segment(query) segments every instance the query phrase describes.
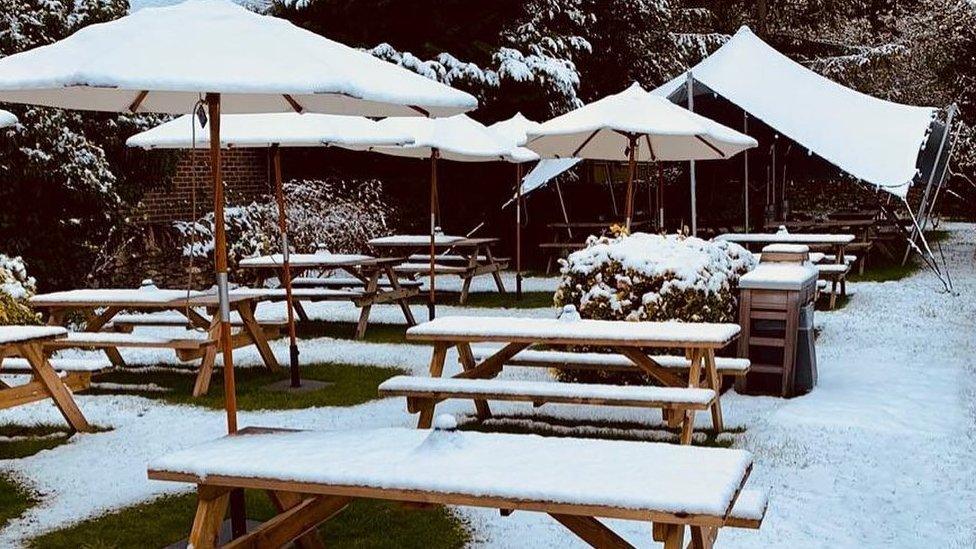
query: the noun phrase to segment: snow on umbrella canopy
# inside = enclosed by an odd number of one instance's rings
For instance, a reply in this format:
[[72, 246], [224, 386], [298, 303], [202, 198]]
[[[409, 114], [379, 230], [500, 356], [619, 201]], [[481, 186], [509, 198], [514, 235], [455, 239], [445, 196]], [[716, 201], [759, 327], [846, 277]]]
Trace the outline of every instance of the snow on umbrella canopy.
[[4, 110], [0, 110], [0, 128], [12, 126], [18, 124], [18, 119], [13, 113]]

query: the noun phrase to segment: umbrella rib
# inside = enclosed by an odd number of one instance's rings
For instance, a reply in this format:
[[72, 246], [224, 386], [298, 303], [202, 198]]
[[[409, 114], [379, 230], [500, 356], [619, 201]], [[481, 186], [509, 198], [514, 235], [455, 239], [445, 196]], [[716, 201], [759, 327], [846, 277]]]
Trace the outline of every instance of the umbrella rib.
[[649, 134], [644, 133], [644, 135], [646, 143], [647, 143], [651, 160], [653, 161], [657, 161], [656, 155], [655, 155], [652, 144], [650, 140]]
[[592, 132], [576, 150], [572, 153], [571, 157], [576, 157], [589, 143], [596, 135], [600, 131], [600, 127]]
[[135, 98], [129, 106], [128, 110], [134, 114], [141, 105], [145, 99], [148, 94], [148, 90], [143, 90], [137, 93]]
[[696, 138], [714, 151], [718, 154], [720, 158], [727, 158], [727, 156], [719, 149], [710, 143], [700, 135], [695, 135]]
[[282, 94], [282, 95], [296, 113], [301, 114], [305, 111], [304, 107], [293, 98], [290, 94]]
[[409, 105], [409, 108], [420, 114], [425, 117], [430, 117], [430, 112], [427, 110], [417, 106], [411, 105]]

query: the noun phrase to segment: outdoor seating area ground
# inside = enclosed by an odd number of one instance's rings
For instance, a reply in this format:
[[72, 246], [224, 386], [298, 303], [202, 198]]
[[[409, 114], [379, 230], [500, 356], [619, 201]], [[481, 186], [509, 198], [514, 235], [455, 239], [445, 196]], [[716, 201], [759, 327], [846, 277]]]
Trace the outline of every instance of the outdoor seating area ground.
[[[976, 349], [972, 336], [976, 307], [972, 300], [940, 293], [941, 283], [927, 271], [905, 269], [897, 282], [869, 282], [873, 272], [847, 286], [851, 297], [846, 307], [817, 313], [819, 385], [810, 395], [788, 399], [724, 394], [726, 431], [713, 433], [707, 414], [699, 414], [694, 444], [748, 449], [758, 461], [750, 481], [770, 492], [770, 509], [761, 531], [722, 533], [727, 547], [844, 546], [882, 542], [890, 546], [913, 546], [921, 531], [934, 547], [972, 547], [976, 538], [966, 519], [976, 504], [976, 480], [972, 477], [970, 459], [976, 449], [976, 376], [971, 359]], [[211, 439], [224, 428], [219, 374], [209, 397], [191, 400], [187, 391], [193, 375], [157, 368], [177, 365], [171, 352], [127, 348], [122, 356], [145, 369], [97, 376], [92, 390], [75, 397], [89, 420], [103, 431], [66, 437], [57, 410], [47, 401], [0, 412], [0, 471], [8, 482], [0, 484], [0, 519], [12, 517], [0, 533], [0, 545], [120, 547], [165, 545], [187, 536], [194, 498], [172, 483], [146, 482], [146, 463], [153, 457]], [[426, 375], [431, 349], [403, 342], [403, 319], [395, 306], [377, 306], [366, 340], [357, 342], [341, 330], [354, 322], [358, 311], [346, 303], [318, 303], [306, 307], [313, 320], [300, 334], [304, 377], [333, 384], [306, 393], [288, 394], [266, 389], [288, 373], [267, 374], [255, 349], [242, 349], [237, 353], [240, 424], [309, 429], [358, 429], [382, 426], [413, 427], [416, 417], [406, 413], [402, 398], [377, 399], [376, 385], [401, 372]], [[488, 509], [417, 510], [366, 502], [348, 509], [321, 531], [326, 543], [347, 547], [509, 547], [516, 538], [522, 547], [579, 547], [579, 540], [543, 515], [518, 512], [504, 519]], [[677, 434], [664, 427], [658, 410], [493, 403], [494, 418], [478, 422], [471, 401], [446, 401], [437, 410], [460, 418], [462, 429], [561, 436], [674, 441]], [[975, 226], [958, 224], [942, 244], [950, 273], [961, 296], [976, 292]], [[551, 304], [513, 309], [445, 304], [438, 307], [438, 316], [503, 314], [515, 317], [553, 317]], [[645, 524], [609, 521], [629, 542], [645, 547], [649, 538]], [[266, 518], [272, 509], [262, 494], [250, 494], [247, 505], [252, 518]], [[545, 369], [509, 369], [502, 375], [527, 380], [549, 378]], [[535, 277], [527, 283], [533, 293], [553, 292], [557, 280]], [[282, 366], [287, 364], [287, 339], [270, 343]], [[282, 318], [284, 308], [276, 305], [257, 310], [259, 318]], [[446, 370], [457, 372], [457, 356], [450, 354]], [[492, 288], [475, 286], [472, 302]], [[418, 318], [425, 318], [425, 304], [412, 305]], [[90, 352], [70, 351], [63, 356], [90, 356]]]

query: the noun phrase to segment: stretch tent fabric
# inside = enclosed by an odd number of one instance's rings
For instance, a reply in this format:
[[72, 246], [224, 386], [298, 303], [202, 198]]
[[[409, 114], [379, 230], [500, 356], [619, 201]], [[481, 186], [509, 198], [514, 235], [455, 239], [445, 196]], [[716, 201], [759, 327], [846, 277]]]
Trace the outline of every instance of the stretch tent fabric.
[[[917, 158], [938, 109], [930, 107], [909, 106], [879, 99], [848, 88], [815, 73], [777, 51], [744, 26], [725, 44], [690, 70], [694, 81], [757, 118], [784, 135], [852, 176], [904, 199], [917, 174]], [[688, 74], [683, 74], [650, 92], [676, 100], [684, 96]]]

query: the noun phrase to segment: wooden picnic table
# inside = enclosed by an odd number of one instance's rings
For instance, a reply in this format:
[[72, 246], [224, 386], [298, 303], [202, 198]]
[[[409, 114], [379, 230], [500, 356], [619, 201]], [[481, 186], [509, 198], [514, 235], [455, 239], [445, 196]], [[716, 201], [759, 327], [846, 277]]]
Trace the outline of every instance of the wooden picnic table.
[[[50, 326], [64, 325], [72, 314], [79, 313], [86, 319], [80, 334], [72, 333], [65, 339], [49, 341], [44, 348], [48, 350], [89, 346], [101, 348], [116, 367], [126, 366], [118, 347], [173, 348], [182, 361], [201, 359], [200, 368], [193, 392], [194, 396], [205, 394], [209, 388], [217, 353], [217, 343], [220, 338], [221, 322], [218, 296], [214, 293], [169, 289], [82, 289], [34, 295], [30, 300], [31, 306], [44, 312]], [[166, 338], [140, 337], [129, 334], [100, 334], [123, 311], [148, 313], [161, 312], [173, 312], [185, 316], [188, 327], [206, 334], [205, 338]], [[266, 367], [274, 372], [280, 368], [276, 358], [269, 346], [265, 329], [257, 322], [253, 312], [259, 297], [241, 295], [230, 295], [230, 308], [240, 316], [241, 331], [231, 336], [235, 348], [251, 345], [256, 347]]]
[[[293, 305], [300, 320], [308, 321], [308, 316], [301, 302], [325, 298], [347, 299], [360, 308], [360, 316], [357, 325], [356, 338], [361, 339], [365, 336], [372, 305], [395, 302], [400, 308], [408, 325], [413, 326], [416, 322], [409, 305], [409, 299], [419, 294], [419, 289], [415, 287], [404, 287], [393, 267], [403, 262], [401, 257], [377, 257], [359, 254], [290, 254], [289, 261], [293, 284], [298, 277], [306, 281], [315, 282], [306, 276], [314, 272], [341, 271], [352, 277], [348, 284], [357, 286], [350, 292], [333, 292], [331, 296], [314, 292], [293, 291]], [[284, 259], [281, 254], [243, 259], [239, 264], [240, 267], [254, 271], [256, 285], [261, 286], [271, 275], [280, 277]], [[322, 278], [322, 284], [328, 284], [328, 279]], [[386, 281], [380, 281], [384, 275]], [[284, 299], [283, 293], [279, 299]]]
[[[459, 276], [463, 282], [459, 303], [463, 304], [467, 302], [473, 277], [489, 274], [493, 277], [496, 287], [501, 294], [506, 292], [500, 272], [508, 266], [507, 260], [494, 257], [492, 249], [501, 240], [493, 237], [484, 237], [474, 238], [446, 235], [435, 235], [435, 249], [460, 255], [460, 265], [450, 265], [440, 261], [435, 256], [435, 278], [438, 274]], [[410, 256], [416, 254], [421, 254], [417, 261], [402, 263], [394, 268], [395, 272], [414, 275], [422, 275], [430, 271], [429, 255], [430, 247], [430, 235], [393, 235], [373, 239], [368, 242], [374, 248], [388, 255]]]
[[820, 247], [832, 248], [836, 257], [836, 263], [844, 264], [846, 247], [856, 239], [854, 234], [810, 233], [776, 233], [727, 233], [716, 236], [714, 240], [721, 240], [733, 242], [748, 247], [764, 246], [770, 244], [801, 244], [810, 246], [811, 248]]
[[13, 387], [0, 381], [0, 410], [48, 398], [52, 399], [68, 423], [77, 431], [88, 432], [92, 430], [73, 398], [72, 389], [78, 390], [86, 387], [72, 386], [76, 380], [70, 375], [62, 379], [52, 367], [43, 350], [44, 344], [67, 336], [67, 330], [61, 327], [45, 326], [0, 326], [0, 360], [15, 354], [24, 358], [30, 365], [32, 379], [26, 384]]
[[[613, 225], [625, 225], [625, 221], [619, 220], [593, 221], [557, 222], [550, 223], [546, 226], [553, 230], [553, 239], [549, 242], [543, 242], [539, 244], [540, 248], [549, 255], [547, 262], [546, 273], [549, 274], [556, 259], [586, 246], [584, 241], [596, 228], [604, 234]], [[632, 220], [630, 229], [635, 230], [651, 225], [650, 220]], [[586, 233], [581, 240], [579, 234], [574, 235], [574, 229]]]
[[[200, 549], [213, 547], [228, 506], [228, 493], [236, 487], [265, 491], [280, 513], [227, 546], [239, 547], [282, 547], [296, 539], [300, 547], [323, 547], [315, 529], [357, 499], [387, 500], [412, 506], [455, 505], [499, 509], [504, 517], [515, 511], [547, 513], [589, 545], [602, 549], [634, 548], [599, 519], [635, 520], [654, 524], [644, 535], [671, 549], [685, 549], [685, 530], [690, 529], [692, 549], [710, 548], [722, 527], [759, 528], [766, 515], [766, 493], [744, 488], [753, 467], [753, 456], [746, 450], [679, 446], [665, 443], [526, 436], [519, 434], [460, 432], [444, 427], [430, 431], [396, 428], [323, 431], [289, 431], [253, 428], [155, 459], [147, 466], [149, 479], [196, 484], [198, 495], [197, 509], [188, 543]], [[510, 539], [509, 545], [520, 546], [526, 540]]]
[[[666, 387], [698, 388], [702, 385], [715, 391], [715, 399], [709, 407], [714, 429], [723, 430], [723, 421], [719, 395], [721, 383], [716, 365], [715, 352], [727, 346], [738, 337], [740, 326], [728, 323], [631, 322], [618, 321], [541, 319], [501, 317], [444, 317], [407, 329], [406, 340], [432, 343], [434, 347], [430, 367], [431, 377], [441, 377], [447, 351], [452, 347], [457, 348], [463, 371], [454, 377], [484, 379], [495, 378], [515, 355], [533, 345], [594, 347], [609, 348], [628, 359], [642, 371]], [[691, 362], [687, 379], [657, 363], [648, 349], [682, 348]], [[690, 442], [695, 410], [689, 409], [666, 418], [670, 426], [683, 426], [682, 439]], [[477, 363], [470, 344], [483, 342], [504, 343], [503, 347]], [[418, 426], [429, 427], [434, 413], [434, 405], [422, 409]], [[490, 409], [484, 400], [475, 400], [478, 417], [490, 417]]]

